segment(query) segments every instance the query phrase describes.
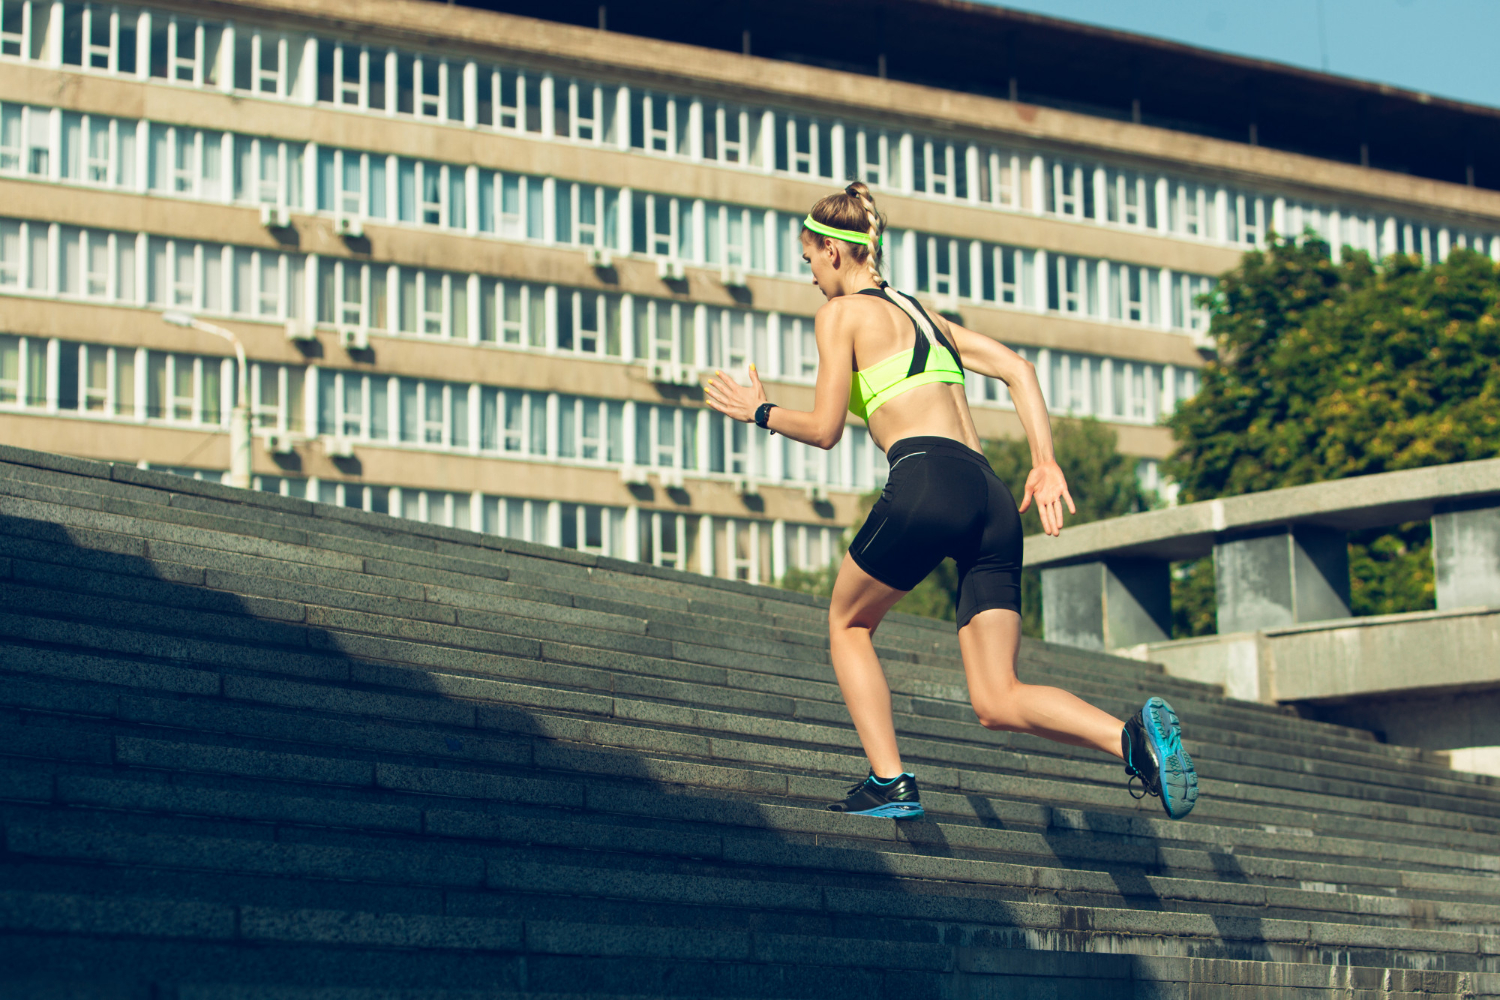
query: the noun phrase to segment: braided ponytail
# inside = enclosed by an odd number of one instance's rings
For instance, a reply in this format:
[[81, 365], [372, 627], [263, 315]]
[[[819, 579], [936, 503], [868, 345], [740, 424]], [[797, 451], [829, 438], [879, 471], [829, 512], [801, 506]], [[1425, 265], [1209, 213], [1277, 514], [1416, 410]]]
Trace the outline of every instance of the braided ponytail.
[[874, 247], [863, 244], [841, 241], [852, 259], [867, 266], [877, 285], [881, 283], [880, 265], [882, 253], [881, 238], [887, 222], [876, 207], [872, 194], [864, 183], [856, 180], [848, 184], [843, 192], [821, 198], [813, 207], [810, 213], [813, 219], [830, 227], [869, 234]]

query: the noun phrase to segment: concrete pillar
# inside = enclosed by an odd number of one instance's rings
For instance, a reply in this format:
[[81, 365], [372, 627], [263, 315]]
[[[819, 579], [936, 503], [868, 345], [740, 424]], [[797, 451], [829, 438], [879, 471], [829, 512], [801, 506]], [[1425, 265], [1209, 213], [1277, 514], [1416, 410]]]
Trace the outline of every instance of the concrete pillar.
[[1171, 638], [1171, 618], [1169, 564], [1162, 560], [1121, 558], [1042, 570], [1043, 610], [1046, 640], [1087, 649], [1110, 650], [1144, 643], [1165, 641]]
[[1218, 634], [1255, 631], [1298, 623], [1349, 617], [1348, 545], [1342, 532], [1313, 526], [1303, 525], [1257, 532], [1214, 545]]
[[1500, 503], [1492, 498], [1477, 502], [1440, 504], [1431, 520], [1437, 608], [1443, 610], [1473, 606], [1500, 606]]

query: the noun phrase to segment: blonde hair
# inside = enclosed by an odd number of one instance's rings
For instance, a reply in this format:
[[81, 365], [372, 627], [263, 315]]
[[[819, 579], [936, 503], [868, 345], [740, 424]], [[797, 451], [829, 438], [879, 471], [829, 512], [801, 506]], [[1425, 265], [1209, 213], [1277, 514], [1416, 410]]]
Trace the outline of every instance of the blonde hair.
[[[812, 207], [810, 214], [815, 221], [834, 228], [869, 233], [873, 246], [843, 241], [846, 253], [858, 263], [866, 264], [877, 284], [881, 282], [880, 265], [882, 255], [881, 237], [886, 226], [886, 220], [876, 207], [869, 189], [863, 182], [853, 181], [840, 193], [829, 195], [821, 199]], [[822, 239], [804, 227], [804, 238]]]

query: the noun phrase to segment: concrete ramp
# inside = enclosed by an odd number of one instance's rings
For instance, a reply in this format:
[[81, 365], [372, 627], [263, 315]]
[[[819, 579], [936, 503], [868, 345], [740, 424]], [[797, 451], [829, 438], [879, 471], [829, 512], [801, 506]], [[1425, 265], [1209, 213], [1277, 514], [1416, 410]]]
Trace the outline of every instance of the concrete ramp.
[[1168, 822], [1155, 803], [1131, 800], [1116, 761], [1038, 740], [985, 732], [971, 720], [951, 625], [895, 615], [879, 632], [907, 757], [922, 779], [929, 819], [903, 825], [824, 812], [865, 767], [828, 665], [822, 605], [797, 595], [113, 466], [0, 450], [0, 824], [0, 996], [148, 1000], [442, 1000], [515, 997], [1203, 997], [1500, 996], [1500, 790], [1488, 779], [1451, 772], [1440, 756], [1377, 742], [1367, 731], [1306, 720], [1281, 707], [1240, 702], [1144, 663], [1034, 641], [1023, 649], [1023, 676], [1061, 684], [1121, 716], [1158, 692], [1179, 709], [1202, 774], [1202, 800], [1188, 822]]

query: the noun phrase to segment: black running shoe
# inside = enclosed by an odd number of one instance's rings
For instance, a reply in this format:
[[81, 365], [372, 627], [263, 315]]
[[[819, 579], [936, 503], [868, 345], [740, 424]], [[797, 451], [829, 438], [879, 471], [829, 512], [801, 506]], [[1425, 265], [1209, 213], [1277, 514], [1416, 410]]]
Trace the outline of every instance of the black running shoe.
[[923, 817], [924, 813], [916, 780], [912, 774], [906, 773], [887, 781], [878, 780], [872, 772], [865, 780], [851, 788], [846, 800], [828, 805], [827, 810], [854, 815], [902, 819]]
[[[1174, 819], [1184, 818], [1193, 809], [1198, 793], [1198, 782], [1193, 762], [1181, 745], [1181, 733], [1178, 719], [1170, 705], [1161, 698], [1153, 697], [1126, 723], [1122, 732], [1122, 748], [1128, 780], [1127, 787], [1138, 800], [1148, 794], [1158, 796], [1168, 816]], [[1130, 781], [1140, 778], [1144, 790], [1138, 795]]]

